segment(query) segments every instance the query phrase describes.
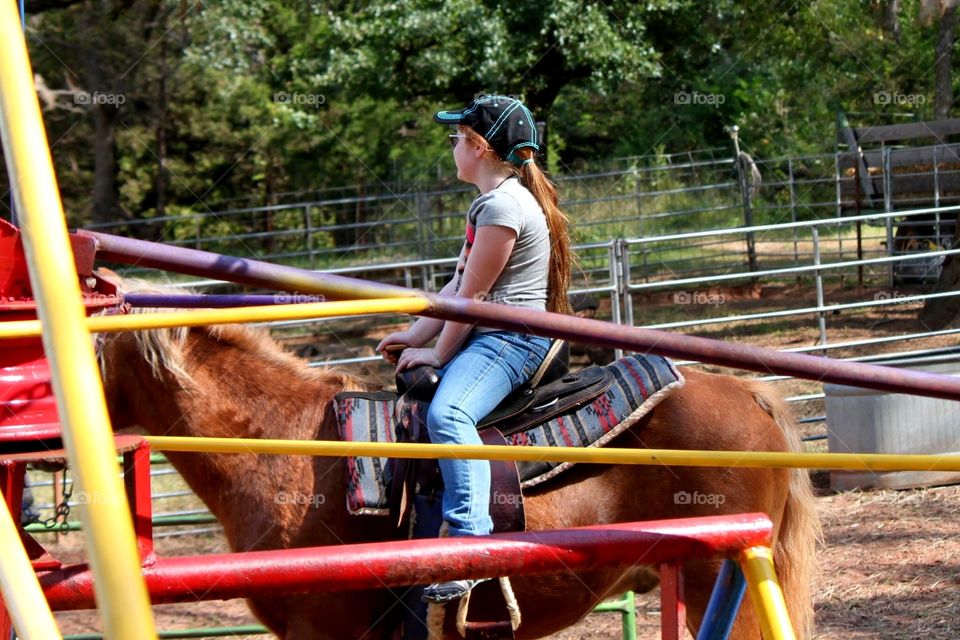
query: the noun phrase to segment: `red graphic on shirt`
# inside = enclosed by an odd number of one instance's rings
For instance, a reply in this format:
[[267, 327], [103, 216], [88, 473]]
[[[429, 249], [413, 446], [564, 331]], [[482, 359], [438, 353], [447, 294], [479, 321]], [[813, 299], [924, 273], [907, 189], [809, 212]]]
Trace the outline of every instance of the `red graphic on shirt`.
[[462, 257], [457, 266], [457, 280], [456, 291], [459, 291], [466, 265], [466, 263], [474, 243], [476, 231], [476, 224], [468, 217], [465, 232], [465, 241], [464, 248], [462, 252]]

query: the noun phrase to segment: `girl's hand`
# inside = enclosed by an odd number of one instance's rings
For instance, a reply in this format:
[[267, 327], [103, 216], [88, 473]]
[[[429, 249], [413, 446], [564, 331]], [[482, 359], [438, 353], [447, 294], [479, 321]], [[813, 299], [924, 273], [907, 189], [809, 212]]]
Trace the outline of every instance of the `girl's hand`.
[[412, 338], [407, 331], [401, 331], [390, 334], [381, 340], [375, 350], [376, 352], [380, 353], [383, 358], [392, 364], [396, 364], [399, 353], [403, 350], [410, 346]]
[[435, 349], [429, 348], [408, 348], [403, 351], [400, 356], [397, 365], [397, 372], [421, 365], [427, 365], [436, 368], [443, 366], [444, 363], [439, 356]]

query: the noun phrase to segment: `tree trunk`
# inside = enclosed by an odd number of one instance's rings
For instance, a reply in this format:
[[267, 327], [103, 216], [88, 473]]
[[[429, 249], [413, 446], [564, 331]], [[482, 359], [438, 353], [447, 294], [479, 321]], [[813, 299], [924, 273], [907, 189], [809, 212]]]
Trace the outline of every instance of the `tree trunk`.
[[948, 119], [953, 102], [952, 79], [952, 50], [955, 38], [956, 17], [956, 4], [952, 3], [943, 10], [939, 25], [939, 33], [935, 53], [935, 81], [936, 89], [934, 115], [935, 120]]
[[[960, 315], [960, 296], [930, 299], [926, 300], [918, 318], [929, 330], [940, 330], [955, 322]], [[946, 257], [941, 274], [934, 288], [935, 293], [954, 291], [960, 291], [960, 255], [951, 255]], [[953, 241], [950, 247], [955, 248], [960, 247], [960, 216], [958, 216]]]
[[883, 29], [892, 35], [897, 43], [900, 43], [901, 29], [899, 18], [901, 4], [900, 0], [889, 0], [884, 4]]
[[92, 107], [94, 127], [94, 138], [93, 143], [94, 153], [93, 202], [93, 223], [116, 221], [121, 214], [117, 196], [115, 146], [115, 122], [118, 112], [115, 106], [107, 104], [99, 104]]
[[[162, 37], [159, 48], [159, 77], [157, 103], [156, 148], [157, 173], [155, 179], [156, 215], [160, 217], [165, 216], [166, 195], [167, 187], [167, 174], [165, 166], [167, 153], [166, 134], [168, 98], [168, 89], [167, 85], [168, 73], [166, 37]], [[160, 18], [160, 27], [166, 35], [166, 13], [162, 12]]]
[[100, 55], [100, 46], [96, 44], [98, 35], [97, 22], [103, 17], [94, 15], [93, 10], [85, 13], [80, 36], [84, 42], [82, 52], [85, 75], [85, 83], [90, 96], [89, 107], [93, 122], [94, 133], [92, 142], [94, 159], [94, 169], [92, 195], [92, 219], [94, 223], [112, 222], [121, 217], [116, 181], [115, 123], [118, 116], [118, 105], [113, 101], [102, 101], [97, 97], [109, 94], [115, 94], [116, 89], [107, 86], [106, 79], [108, 72], [104, 69]]

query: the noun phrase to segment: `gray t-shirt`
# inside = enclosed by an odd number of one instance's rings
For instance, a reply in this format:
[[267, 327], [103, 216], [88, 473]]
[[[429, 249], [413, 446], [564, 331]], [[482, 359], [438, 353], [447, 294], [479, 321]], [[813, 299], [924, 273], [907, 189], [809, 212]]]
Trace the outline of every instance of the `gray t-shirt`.
[[[473, 226], [497, 225], [513, 229], [518, 235], [510, 256], [503, 270], [490, 291], [487, 301], [542, 310], [546, 308], [550, 251], [550, 237], [544, 214], [532, 193], [516, 178], [509, 178], [495, 189], [476, 198], [467, 213], [467, 242], [457, 271], [461, 273], [473, 242]], [[477, 327], [479, 331], [494, 330]]]

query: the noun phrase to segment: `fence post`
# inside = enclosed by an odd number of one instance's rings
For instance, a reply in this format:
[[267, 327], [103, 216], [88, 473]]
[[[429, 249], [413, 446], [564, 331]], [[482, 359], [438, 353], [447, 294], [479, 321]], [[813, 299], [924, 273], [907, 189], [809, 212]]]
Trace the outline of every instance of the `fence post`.
[[[935, 225], [934, 233], [935, 241], [935, 250], [941, 250], [940, 216], [939, 208], [940, 206], [940, 176], [938, 166], [938, 145], [934, 145], [933, 152], [933, 167], [934, 189]], [[939, 273], [935, 274], [939, 277]]]
[[306, 240], [308, 255], [308, 264], [310, 269], [315, 269], [313, 241], [312, 234], [313, 232], [310, 205], [306, 205], [304, 208], [304, 216]]
[[[892, 196], [892, 182], [890, 154], [892, 150], [888, 147], [884, 147], [882, 151], [883, 180], [884, 186], [884, 211], [888, 213], [893, 213]], [[887, 256], [894, 256], [894, 250], [893, 218], [888, 216], [885, 220], [887, 251]], [[889, 268], [889, 285], [891, 289], [894, 285], [895, 262], [891, 262]]]
[[[796, 202], [795, 179], [793, 169], [793, 159], [788, 157], [788, 187], [790, 202], [790, 206], [791, 222], [795, 224], [797, 222], [796, 213]], [[795, 226], [792, 230], [793, 241], [794, 259], [795, 266], [799, 265], [798, 244], [798, 235]]]
[[[425, 193], [418, 190], [415, 194], [415, 216], [418, 221], [417, 227], [419, 251], [419, 256], [420, 260], [432, 258], [433, 254], [433, 244], [432, 240], [435, 233], [429, 215], [425, 202]], [[426, 243], [426, 251], [423, 250]], [[427, 231], [425, 238], [425, 227]]]
[[[835, 173], [835, 179], [837, 186], [837, 192], [838, 196], [836, 202], [835, 212], [838, 220], [842, 217], [842, 199], [840, 195], [841, 176], [840, 169], [840, 153], [835, 151], [835, 163], [834, 167]], [[843, 254], [842, 233], [842, 227], [838, 226], [838, 232], [837, 236], [839, 257], [842, 261]], [[843, 278], [841, 273], [841, 283]]]
[[[815, 279], [817, 306], [819, 310], [817, 314], [818, 318], [819, 340], [821, 345], [827, 345], [825, 317], [825, 312], [822, 310], [824, 306], [824, 298], [822, 272], [819, 268], [814, 271]], [[814, 254], [814, 265], [819, 266], [821, 262], [819, 235], [819, 229], [815, 225], [812, 229], [812, 234]], [[820, 354], [826, 356], [826, 352], [824, 349]]]
[[[627, 289], [630, 279], [624, 279], [621, 257], [623, 239], [613, 239], [608, 248], [608, 257], [610, 270], [611, 290], [611, 307], [612, 321], [617, 324], [623, 324], [623, 311], [621, 305], [621, 298], [626, 306], [632, 304]], [[615, 348], [615, 358], [619, 360], [623, 357], [623, 349]], [[632, 327], [632, 318], [629, 323]]]
[[[625, 239], [617, 239], [617, 273], [618, 285], [622, 294], [624, 321], [628, 326], [634, 326], [635, 322], [633, 311], [632, 294], [629, 287], [632, 280], [631, 266], [630, 263], [629, 242]], [[640, 253], [645, 254], [642, 248]]]
[[[738, 150], [737, 155], [736, 164], [742, 199], [744, 214], [744, 224], [747, 228], [753, 226], [752, 206], [750, 190], [750, 185], [746, 172], [748, 169], [746, 166], [746, 160], [747, 156]], [[749, 269], [751, 271], [757, 271], [757, 264], [754, 233], [752, 231], [745, 234], [747, 248]]]

